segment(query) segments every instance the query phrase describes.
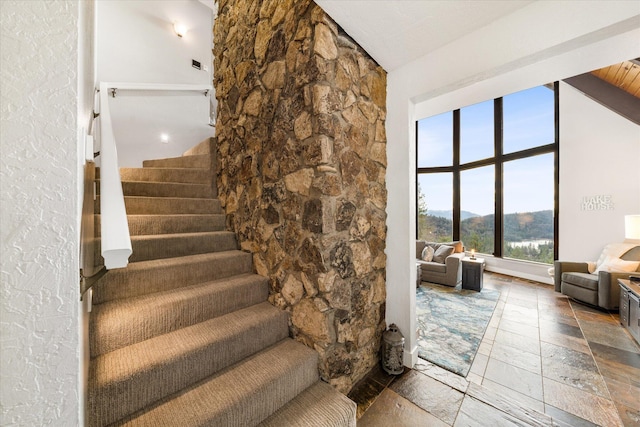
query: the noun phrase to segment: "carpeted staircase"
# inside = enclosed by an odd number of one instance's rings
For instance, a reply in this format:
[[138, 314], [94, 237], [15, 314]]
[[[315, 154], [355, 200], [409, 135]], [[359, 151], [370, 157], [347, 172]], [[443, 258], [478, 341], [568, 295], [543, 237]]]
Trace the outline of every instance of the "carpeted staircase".
[[[212, 185], [212, 141], [207, 140], [178, 158], [146, 161], [143, 168], [121, 170], [133, 250], [128, 268], [109, 271], [93, 288], [93, 307], [90, 316], [90, 366], [87, 410], [89, 426], [333, 426], [355, 426], [356, 404], [318, 379], [317, 352], [289, 338], [287, 313], [268, 304], [268, 280], [253, 273], [251, 255], [238, 250], [234, 234], [225, 230], [225, 219]], [[96, 203], [96, 229], [100, 230], [99, 199]]]

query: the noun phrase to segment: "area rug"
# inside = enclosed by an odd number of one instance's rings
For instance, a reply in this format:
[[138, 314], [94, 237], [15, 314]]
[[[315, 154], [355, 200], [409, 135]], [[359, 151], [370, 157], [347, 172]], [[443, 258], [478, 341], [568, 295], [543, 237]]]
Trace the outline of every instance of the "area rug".
[[418, 345], [419, 357], [466, 378], [477, 352], [500, 295], [499, 291], [490, 289], [484, 289], [480, 292], [424, 283], [417, 290], [417, 301]]

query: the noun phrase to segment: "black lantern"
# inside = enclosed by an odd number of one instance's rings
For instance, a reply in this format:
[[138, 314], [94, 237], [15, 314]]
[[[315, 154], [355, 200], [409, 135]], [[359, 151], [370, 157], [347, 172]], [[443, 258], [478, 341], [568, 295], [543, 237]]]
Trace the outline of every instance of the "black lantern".
[[404, 336], [399, 331], [395, 324], [391, 324], [383, 334], [382, 357], [382, 365], [385, 372], [394, 375], [398, 375], [404, 372], [403, 360], [404, 348]]

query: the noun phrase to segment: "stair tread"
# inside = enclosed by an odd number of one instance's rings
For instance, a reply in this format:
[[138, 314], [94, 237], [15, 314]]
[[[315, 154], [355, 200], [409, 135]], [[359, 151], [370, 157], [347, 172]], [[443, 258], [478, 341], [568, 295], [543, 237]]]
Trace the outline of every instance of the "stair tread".
[[160, 169], [164, 170], [168, 169], [183, 170], [198, 170], [207, 171], [210, 169], [206, 168], [200, 168], [178, 167], [146, 167], [142, 168], [130, 167], [123, 167], [119, 169], [122, 170], [127, 170], [125, 171], [132, 170], [145, 170]]
[[198, 168], [203, 163], [208, 164], [203, 167], [207, 167], [210, 162], [211, 158], [210, 154], [192, 154], [175, 157], [164, 158], [156, 159], [152, 159], [143, 161], [143, 168], [152, 167], [158, 167], [155, 165], [170, 164], [179, 164], [190, 163], [197, 166], [180, 166], [183, 167], [191, 167]]
[[209, 171], [209, 168], [203, 168], [181, 167], [175, 167], [173, 166], [169, 167], [165, 167], [151, 166], [153, 167], [133, 168], [120, 168], [120, 172], [137, 171], [154, 171], [152, 170], [165, 171], [171, 170], [180, 171], [187, 171], [204, 172]]
[[195, 183], [209, 184], [213, 182], [213, 174], [209, 167], [180, 167], [172, 166], [170, 167], [154, 167], [132, 168], [120, 168], [121, 181], [137, 181], [160, 182]]
[[[153, 169], [162, 170], [177, 170], [186, 171], [184, 170], [193, 171], [200, 171], [202, 172], [211, 170], [205, 167], [195, 167], [197, 168], [189, 167], [122, 167], [118, 169], [121, 173], [123, 172], [142, 171], [155, 170]], [[97, 171], [96, 178], [99, 179], [100, 177], [99, 173], [100, 169], [98, 166], [95, 171]]]
[[[167, 185], [173, 185], [188, 186], [199, 187], [206, 186], [209, 184], [203, 183], [183, 182], [161, 181], [147, 181], [139, 180], [125, 179], [121, 179], [121, 183], [144, 184]], [[101, 181], [98, 177], [95, 181], [99, 183]]]
[[330, 385], [322, 381], [318, 381], [298, 395], [291, 401], [277, 411], [267, 419], [258, 425], [258, 427], [308, 426], [345, 426], [356, 427], [357, 404], [336, 390]]
[[[132, 237], [159, 234], [170, 234], [176, 232], [185, 234], [190, 233], [213, 231], [225, 231], [225, 215], [221, 213], [206, 213], [202, 214], [133, 214], [127, 215], [130, 233]], [[101, 216], [97, 213], [95, 221], [97, 237], [101, 236]]]
[[[100, 303], [121, 298], [126, 298], [191, 285], [197, 283], [229, 277], [239, 274], [252, 272], [251, 263], [251, 254], [238, 250], [227, 250], [229, 251], [216, 252], [161, 259], [148, 260], [130, 263], [126, 269], [119, 269], [111, 270], [94, 285], [93, 297], [95, 303]], [[180, 280], [180, 284], [175, 283]]]
[[[215, 258], [225, 259], [235, 256], [246, 256], [251, 255], [238, 249], [234, 250], [212, 253], [198, 254], [159, 260], [150, 260], [134, 263], [130, 263], [127, 268], [128, 270], [151, 269], [155, 269], [165, 265], [177, 265], [190, 264], [208, 261]], [[110, 272], [118, 272], [118, 270], [113, 270]]]
[[188, 219], [202, 217], [200, 218], [207, 217], [218, 217], [223, 216], [226, 214], [218, 213], [212, 213], [206, 214], [130, 214], [126, 216], [133, 219], [142, 218], [147, 218], [172, 219], [177, 217], [182, 218]]
[[259, 423], [318, 380], [316, 352], [288, 337], [274, 345], [200, 382], [189, 388], [164, 399], [153, 406], [132, 415], [114, 424], [116, 426], [155, 426], [162, 425], [199, 426], [251, 426]]
[[175, 197], [171, 196], [169, 197], [147, 196], [135, 195], [132, 195], [128, 196], [124, 196], [125, 199], [129, 198], [130, 199], [160, 199], [164, 201], [165, 200], [178, 200], [182, 201], [187, 200], [199, 201], [206, 200], [211, 200], [215, 201], [219, 199], [215, 198], [204, 198], [182, 197]]
[[137, 196], [135, 195], [154, 197], [171, 197], [179, 193], [185, 193], [180, 197], [203, 198], [214, 198], [211, 184], [207, 183], [176, 182], [168, 181], [142, 181], [122, 180], [123, 191], [125, 196]]
[[252, 327], [260, 325], [266, 317], [273, 316], [286, 317], [286, 313], [278, 309], [266, 301], [258, 304], [239, 310], [165, 334], [98, 356], [92, 359], [91, 363], [96, 375], [94, 379], [95, 385], [112, 383], [129, 378], [139, 371], [143, 371], [145, 367], [165, 363], [169, 360], [183, 358], [184, 354], [199, 348], [213, 341], [230, 337], [235, 332], [249, 323]]
[[183, 156], [195, 155], [202, 154], [211, 155], [212, 151], [215, 156], [215, 149], [213, 150], [210, 148], [215, 144], [216, 138], [214, 137], [210, 137], [203, 140], [183, 153]]
[[[135, 196], [124, 196], [125, 207], [127, 214], [208, 214], [221, 213], [221, 205], [219, 199], [213, 198], [173, 197]], [[94, 205], [95, 213], [101, 213], [100, 196], [97, 196]]]
[[[129, 258], [129, 263], [138, 262], [155, 259], [164, 259], [199, 254], [234, 250], [238, 248], [235, 233], [223, 230], [221, 231], [211, 231], [184, 233], [174, 233], [156, 234], [136, 235], [130, 236], [130, 239], [133, 251]], [[101, 257], [101, 239], [97, 239], [97, 244], [95, 246], [96, 251], [94, 255], [96, 265], [102, 264]]]
[[[166, 333], [210, 319], [227, 314], [233, 311], [265, 301], [268, 295], [267, 278], [251, 273], [247, 273], [228, 278], [205, 282], [166, 291], [93, 305], [90, 322], [91, 350], [92, 357]], [[138, 325], [134, 330], [130, 325]], [[172, 317], [168, 316], [168, 312], [172, 312]]]
[[209, 237], [222, 236], [235, 236], [235, 233], [229, 231], [223, 230], [217, 230], [213, 231], [198, 232], [184, 233], [171, 233], [159, 234], [139, 235], [131, 236], [131, 240], [163, 240], [172, 239], [191, 238], [200, 236], [202, 237], [211, 236]]
[[89, 410], [108, 424], [194, 384], [281, 341], [288, 337], [288, 315], [267, 302], [259, 304], [134, 344], [94, 358], [90, 361]]

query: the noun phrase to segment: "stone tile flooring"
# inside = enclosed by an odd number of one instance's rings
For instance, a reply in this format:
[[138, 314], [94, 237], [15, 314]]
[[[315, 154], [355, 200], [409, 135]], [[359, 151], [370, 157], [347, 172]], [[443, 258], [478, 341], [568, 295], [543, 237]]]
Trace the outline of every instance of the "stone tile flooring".
[[350, 392], [349, 397], [358, 403], [358, 426], [485, 426], [489, 427], [510, 426], [640, 426], [640, 348], [619, 324], [617, 313], [603, 312], [569, 300], [548, 285], [487, 272], [484, 277], [484, 287], [500, 290], [501, 296], [469, 374], [463, 378], [421, 359], [415, 367], [398, 376], [390, 376], [377, 367]]

